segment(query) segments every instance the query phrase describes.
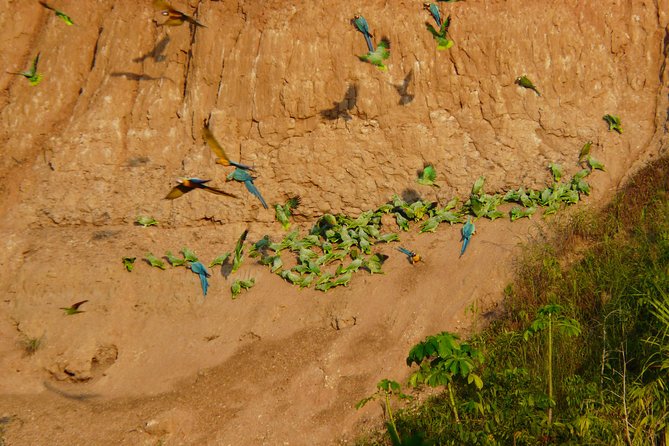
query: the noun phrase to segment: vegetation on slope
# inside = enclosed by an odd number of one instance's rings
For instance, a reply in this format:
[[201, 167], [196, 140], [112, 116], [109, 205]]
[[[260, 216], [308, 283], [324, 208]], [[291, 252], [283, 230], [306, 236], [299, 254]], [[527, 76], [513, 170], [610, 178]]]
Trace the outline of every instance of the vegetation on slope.
[[595, 216], [582, 211], [552, 230], [550, 238], [530, 243], [518, 263], [515, 282], [507, 287], [502, 313], [481, 333], [464, 343], [448, 332], [430, 336], [410, 350], [406, 363], [414, 368], [408, 386], [428, 385], [445, 391], [422, 404], [394, 411], [392, 428], [357, 441], [359, 445], [437, 445], [535, 445], [540, 444], [669, 445], [669, 233], [669, 159], [663, 159], [642, 170], [605, 210]]

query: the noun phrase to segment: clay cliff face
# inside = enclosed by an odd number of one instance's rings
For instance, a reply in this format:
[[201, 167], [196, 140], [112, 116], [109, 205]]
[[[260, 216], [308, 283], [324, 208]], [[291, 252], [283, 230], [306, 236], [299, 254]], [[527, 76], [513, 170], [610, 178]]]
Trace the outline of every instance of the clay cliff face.
[[[68, 5], [78, 25], [68, 27], [33, 2], [4, 2], [12, 14], [3, 14], [3, 67], [22, 70], [40, 50], [44, 84], [32, 88], [21, 77], [5, 75], [2, 79], [2, 142], [9, 156], [3, 158], [3, 172], [28, 169], [21, 182], [17, 207], [11, 210], [31, 226], [128, 223], [139, 212], [149, 213], [178, 227], [206, 217], [222, 222], [271, 221], [272, 215], [245, 200], [216, 201], [203, 196], [174, 202], [161, 200], [179, 175], [207, 177], [221, 185], [225, 174], [202, 141], [200, 130], [206, 117], [232, 157], [254, 165], [260, 174], [257, 184], [270, 203], [296, 192], [303, 196], [307, 214], [372, 208], [407, 187], [424, 162], [434, 163], [444, 187], [439, 195], [444, 198], [466, 191], [474, 178], [485, 173], [490, 189], [544, 182], [546, 163], [556, 161], [570, 166], [583, 140], [592, 139], [610, 156], [636, 158], [664, 122], [658, 106], [666, 8], [642, 1], [604, 7], [598, 2], [562, 2], [549, 5], [537, 2], [460, 2], [442, 7], [452, 18], [453, 51], [438, 52], [423, 23], [430, 18], [413, 2], [365, 3], [200, 1], [188, 9], [208, 28], [159, 28], [160, 14], [143, 2], [102, 2]], [[363, 11], [377, 39], [387, 34], [393, 47], [387, 74], [357, 60], [355, 55], [365, 53], [364, 39], [348, 22], [354, 11]], [[606, 132], [601, 116], [618, 113], [626, 124], [624, 139]], [[542, 98], [512, 82], [526, 72], [543, 93]], [[396, 90], [407, 81], [404, 96]], [[243, 193], [237, 184], [226, 188]]]
[[[256, 167], [258, 187], [270, 205], [299, 193], [301, 230], [307, 229], [322, 212], [352, 214], [379, 206], [396, 193], [411, 191], [442, 202], [467, 195], [475, 178], [485, 174], [487, 191], [544, 185], [548, 162], [560, 162], [571, 175], [583, 142], [593, 140], [593, 153], [608, 169], [592, 176], [591, 206], [603, 202], [639, 165], [666, 151], [669, 104], [669, 1], [520, 1], [472, 0], [439, 4], [443, 15], [451, 15], [452, 49], [440, 52], [424, 24], [430, 20], [420, 1], [175, 1], [173, 5], [208, 26], [156, 27], [164, 19], [149, 1], [52, 1], [76, 21], [70, 28], [32, 0], [0, 0], [0, 63], [4, 71], [21, 71], [40, 53], [41, 84], [32, 88], [24, 78], [0, 73], [0, 206], [0, 289], [6, 290], [0, 308], [0, 393], [20, 395], [0, 400], [0, 416], [20, 420], [6, 428], [12, 444], [39, 444], [47, 435], [55, 444], [96, 443], [102, 433], [115, 444], [193, 443], [232, 444], [326, 444], [362, 421], [378, 418], [378, 408], [351, 409], [383, 377], [402, 379], [407, 349], [428, 334], [466, 327], [465, 309], [481, 302], [500, 302], [519, 242], [536, 233], [533, 222], [477, 222], [479, 235], [459, 261], [457, 226], [426, 235], [401, 233], [402, 240], [427, 257], [425, 265], [413, 269], [388, 245], [384, 276], [355, 277], [350, 287], [324, 293], [297, 290], [249, 259], [238, 274], [256, 278], [256, 286], [236, 302], [229, 299], [229, 281], [216, 271], [207, 299], [202, 298], [195, 275], [179, 267], [160, 272], [139, 261], [145, 254], [190, 247], [207, 261], [231, 249], [242, 230], [250, 227], [249, 240], [282, 233], [272, 210], [264, 210], [240, 183], [224, 183], [231, 169], [220, 166], [200, 135], [205, 118], [231, 158]], [[364, 39], [348, 22], [357, 12], [365, 15], [377, 42], [386, 35], [392, 44], [387, 73], [357, 60], [366, 50]], [[237, 200], [196, 191], [174, 201], [163, 199], [180, 176], [197, 176], [241, 197]], [[416, 173], [427, 161], [437, 168], [439, 189], [416, 185]], [[87, 298], [86, 313], [66, 318], [58, 308]], [[19, 343], [41, 335], [44, 344], [34, 355], [26, 356]], [[608, 132], [604, 114], [620, 115], [625, 133]], [[156, 229], [132, 226], [137, 214], [150, 215], [161, 223]], [[513, 83], [524, 72], [535, 82], [542, 96]], [[137, 255], [136, 271], [127, 274], [119, 259]], [[159, 398], [141, 398], [174, 389]]]

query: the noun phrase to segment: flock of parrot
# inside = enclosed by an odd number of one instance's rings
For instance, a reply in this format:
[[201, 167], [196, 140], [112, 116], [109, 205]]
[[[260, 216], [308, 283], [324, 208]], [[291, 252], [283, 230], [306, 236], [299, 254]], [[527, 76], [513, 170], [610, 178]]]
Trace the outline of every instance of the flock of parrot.
[[[373, 273], [379, 271], [387, 256], [376, 254], [365, 260], [358, 251], [369, 254], [372, 243], [399, 240], [396, 234], [379, 235], [380, 213], [393, 212], [401, 229], [408, 230], [408, 219], [421, 220], [425, 214], [429, 217], [423, 224], [421, 232], [434, 231], [441, 222], [462, 223], [466, 213], [467, 219], [462, 226], [460, 257], [464, 255], [476, 228], [470, 216], [496, 218], [502, 214], [494, 208], [502, 199], [479, 193], [483, 185], [481, 177], [474, 188], [471, 197], [459, 212], [453, 212], [453, 201], [440, 210], [432, 203], [417, 201], [412, 204], [402, 202], [394, 197], [392, 207], [382, 206], [365, 224], [354, 230], [360, 219], [350, 220], [343, 216], [332, 216], [328, 214], [320, 219], [307, 237], [299, 240], [294, 231], [280, 243], [272, 243], [267, 236], [253, 245], [253, 255], [261, 255], [260, 263], [267, 265], [290, 283], [308, 287], [314, 281], [317, 289], [326, 290], [334, 286], [347, 285], [351, 273], [361, 268]], [[249, 193], [256, 197], [264, 208], [268, 209], [267, 203], [254, 183], [254, 167], [232, 161], [214, 135], [206, 119], [202, 128], [202, 137], [216, 157], [215, 163], [234, 169], [226, 177], [226, 182], [235, 181], [243, 183]], [[582, 180], [586, 173], [572, 181], [568, 187], [557, 188], [560, 179], [551, 166], [556, 182], [555, 187], [539, 192], [521, 190], [509, 199], [524, 204], [538, 200], [542, 206], [547, 190], [558, 205], [561, 201], [574, 203], [573, 194], [590, 190]], [[358, 58], [383, 70], [388, 70], [384, 63], [390, 56], [390, 41], [384, 35], [375, 48], [368, 21], [361, 15], [355, 15], [350, 22], [364, 37], [368, 52]], [[423, 7], [434, 21], [424, 23], [437, 44], [437, 50], [447, 50], [455, 44], [449, 37], [450, 15], [443, 19], [437, 4], [426, 2]], [[164, 198], [174, 200], [196, 189], [217, 195], [238, 198], [233, 194], [209, 185], [210, 180], [192, 177], [178, 179], [176, 184]], [[169, 251], [164, 256], [172, 267], [185, 266], [199, 277], [203, 295], [207, 295], [211, 274], [190, 250], [183, 248], [184, 259], [178, 258]], [[188, 23], [196, 27], [207, 28], [203, 23], [175, 8], [166, 0], [154, 0], [153, 4], [166, 19], [156, 26], [177, 26]], [[290, 197], [286, 203], [274, 205], [276, 218], [286, 231], [290, 226], [290, 218], [300, 203], [300, 197]], [[26, 71], [8, 73], [25, 77], [32, 86], [37, 86], [44, 78], [38, 71], [39, 51]], [[287, 248], [299, 254], [298, 265], [288, 270], [282, 270], [280, 251]], [[438, 187], [435, 182], [436, 176], [433, 166], [427, 165], [418, 179], [419, 184]], [[339, 265], [336, 274], [321, 271], [321, 267], [333, 261], [341, 261], [349, 255], [354, 261], [348, 266]], [[603, 169], [602, 165], [589, 156], [591, 141], [580, 151], [579, 164], [586, 159], [592, 169]], [[75, 22], [66, 14], [43, 1], [38, 1], [41, 6], [51, 11], [69, 27]], [[232, 272], [241, 264], [242, 249], [248, 230], [241, 235], [235, 250]], [[515, 79], [515, 83], [524, 88], [531, 89], [540, 97], [540, 91], [524, 73]], [[255, 279], [235, 281], [231, 289], [234, 298], [242, 290], [253, 286]], [[412, 265], [425, 260], [420, 255], [404, 247], [398, 247], [398, 251], [405, 255]], [[622, 127], [617, 116], [605, 115], [604, 119], [609, 125], [609, 129], [622, 133]], [[165, 269], [163, 261], [149, 252], [144, 260], [152, 266]], [[68, 315], [81, 313], [80, 307], [85, 300], [61, 309]], [[210, 262], [209, 267], [223, 265], [231, 254], [227, 253]], [[145, 227], [159, 224], [153, 218], [138, 217], [138, 223]], [[128, 271], [132, 271], [135, 257], [123, 257], [123, 263]], [[323, 255], [305, 249], [311, 246], [319, 247]], [[515, 213], [516, 217], [529, 216], [533, 212]], [[275, 255], [269, 255], [266, 249], [274, 250]], [[460, 0], [437, 0], [444, 3]], [[514, 209], [510, 214], [514, 220]]]

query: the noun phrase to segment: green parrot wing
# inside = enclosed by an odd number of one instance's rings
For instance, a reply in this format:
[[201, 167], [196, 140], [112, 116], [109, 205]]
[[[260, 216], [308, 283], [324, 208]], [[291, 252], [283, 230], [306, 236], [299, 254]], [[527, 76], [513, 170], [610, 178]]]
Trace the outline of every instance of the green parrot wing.
[[432, 34], [434, 38], [439, 38], [444, 37], [441, 33], [437, 31], [431, 23], [427, 22], [424, 24], [426, 25], [426, 29]]
[[596, 170], [596, 169], [600, 170], [605, 171], [605, 166], [598, 160], [588, 155], [587, 160], [588, 164], [591, 168], [592, 170]]
[[228, 253], [223, 254], [212, 260], [209, 266], [211, 268], [218, 265], [223, 265], [230, 255], [229, 251]]
[[425, 166], [418, 179], [418, 183], [424, 185], [428, 185], [437, 186], [434, 182], [436, 179], [436, 171], [432, 164]]
[[152, 267], [156, 267], [161, 269], [164, 270], [166, 269], [165, 263], [151, 253], [147, 253], [146, 259]]
[[124, 267], [125, 267], [128, 272], [130, 272], [133, 270], [134, 264], [136, 257], [123, 257], [122, 259]]
[[237, 242], [235, 247], [234, 254], [232, 272], [236, 272], [241, 265], [243, 257], [243, 244], [249, 232], [247, 228], [241, 235]]

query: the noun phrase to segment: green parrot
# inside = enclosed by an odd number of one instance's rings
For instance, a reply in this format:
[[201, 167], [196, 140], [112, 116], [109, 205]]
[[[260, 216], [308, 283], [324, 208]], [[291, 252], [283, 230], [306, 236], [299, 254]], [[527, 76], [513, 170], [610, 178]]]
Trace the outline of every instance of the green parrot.
[[41, 82], [42, 78], [42, 74], [37, 72], [37, 67], [39, 60], [40, 54], [39, 52], [35, 58], [34, 57], [33, 63], [30, 69], [25, 71], [19, 72], [8, 72], [9, 74], [20, 75], [26, 78], [29, 82], [31, 86], [37, 86]]
[[157, 226], [158, 222], [152, 217], [145, 216], [139, 215], [141, 216], [137, 216], [135, 222], [139, 225], [144, 226], [142, 227]]
[[247, 290], [253, 287], [255, 283], [255, 278], [251, 278], [247, 280], [235, 280], [231, 286], [232, 299], [234, 299], [240, 294], [242, 290]]
[[62, 20], [68, 25], [70, 26], [74, 24], [74, 23], [70, 17], [66, 14], [61, 11], [60, 11], [49, 5], [45, 2], [43, 1], [39, 1], [40, 5], [49, 10], [53, 11], [56, 16]]
[[548, 167], [550, 170], [553, 176], [555, 182], [560, 182], [561, 179], [563, 174], [563, 169], [561, 165], [556, 163], [550, 163]]
[[604, 167], [603, 163], [602, 163], [596, 159], [588, 155], [587, 160], [588, 164], [591, 168], [592, 170], [596, 170], [596, 169], [600, 170], [605, 171], [605, 167]]
[[587, 141], [583, 146], [579, 154], [578, 164], [580, 165], [589, 155], [591, 150], [591, 147], [593, 143], [592, 141]]
[[451, 17], [450, 15], [439, 25], [439, 29], [438, 31], [428, 22], [425, 23], [427, 30], [430, 32], [437, 43], [437, 50], [444, 50], [448, 49], [454, 45], [454, 42], [448, 38], [448, 32], [451, 22]]
[[185, 247], [183, 247], [180, 252], [181, 252], [184, 257], [184, 260], [188, 262], [196, 262], [199, 260], [198, 259], [194, 252], [189, 249]]
[[89, 301], [88, 300], [84, 300], [73, 304], [69, 307], [60, 307], [60, 309], [64, 311], [66, 315], [72, 315], [84, 312], [83, 310], [79, 310], [79, 307], [85, 303]]
[[292, 210], [296, 209], [300, 205], [301, 201], [300, 196], [295, 196], [288, 199], [284, 205], [276, 204], [275, 207], [275, 215], [277, 220], [281, 223], [284, 230], [288, 230], [291, 224], [289, 219], [292, 215]]
[[387, 69], [383, 62], [390, 57], [390, 42], [387, 37], [383, 37], [377, 47], [375, 51], [369, 51], [366, 55], [358, 56], [361, 61], [367, 62], [375, 66], [382, 71], [386, 71]]
[[174, 254], [170, 251], [165, 252], [165, 257], [168, 261], [173, 267], [184, 266], [186, 265], [186, 260], [184, 259], [179, 258], [173, 255]]
[[124, 266], [128, 272], [132, 271], [134, 267], [134, 263], [136, 259], [136, 257], [123, 257], [122, 259]]
[[603, 116], [603, 119], [608, 123], [609, 127], [608, 131], [614, 130], [620, 134], [622, 134], [623, 130], [621, 125], [621, 121], [619, 117], [614, 115], [607, 114]]
[[541, 96], [541, 94], [536, 87], [528, 77], [524, 74], [515, 79], [515, 83], [525, 88], [531, 89], [535, 91], [535, 93], [539, 96]]
[[211, 268], [218, 265], [223, 265], [228, 258], [231, 254], [228, 252], [219, 256], [210, 262], [209, 267]]
[[439, 187], [435, 182], [436, 178], [436, 171], [433, 165], [429, 164], [424, 167], [417, 180], [418, 183], [424, 185]]
[[151, 253], [148, 253], [145, 260], [153, 267], [156, 267], [161, 269], [164, 270], [166, 269], [165, 263]]
[[241, 235], [236, 244], [234, 252], [232, 271], [233, 273], [237, 271], [242, 263], [243, 257], [243, 245], [249, 231], [246, 229]]

